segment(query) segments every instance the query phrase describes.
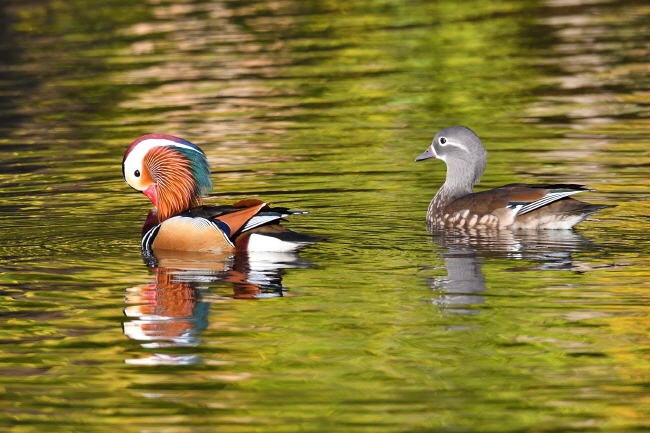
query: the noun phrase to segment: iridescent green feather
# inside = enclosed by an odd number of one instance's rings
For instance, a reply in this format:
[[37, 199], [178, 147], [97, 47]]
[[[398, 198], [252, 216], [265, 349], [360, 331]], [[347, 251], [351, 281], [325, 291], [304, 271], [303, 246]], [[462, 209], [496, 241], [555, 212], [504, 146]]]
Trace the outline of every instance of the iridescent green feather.
[[213, 185], [210, 178], [211, 174], [208, 161], [203, 153], [189, 149], [177, 147], [176, 149], [186, 157], [190, 163], [191, 170], [196, 182], [196, 193], [200, 195], [205, 195], [213, 191]]

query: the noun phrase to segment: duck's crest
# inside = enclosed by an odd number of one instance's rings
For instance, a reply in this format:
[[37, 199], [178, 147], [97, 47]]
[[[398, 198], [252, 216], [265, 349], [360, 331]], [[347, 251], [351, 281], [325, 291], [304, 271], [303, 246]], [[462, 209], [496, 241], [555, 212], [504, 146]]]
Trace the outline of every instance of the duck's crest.
[[203, 154], [202, 150], [197, 146], [190, 142], [179, 137], [174, 136], [166, 134], [156, 133], [150, 133], [142, 136], [133, 141], [130, 145], [125, 152], [123, 159], [123, 163], [134, 148], [140, 143], [147, 140], [158, 140], [171, 142], [173, 143], [162, 143], [159, 145], [170, 146], [175, 146], [190, 149], [196, 152]]

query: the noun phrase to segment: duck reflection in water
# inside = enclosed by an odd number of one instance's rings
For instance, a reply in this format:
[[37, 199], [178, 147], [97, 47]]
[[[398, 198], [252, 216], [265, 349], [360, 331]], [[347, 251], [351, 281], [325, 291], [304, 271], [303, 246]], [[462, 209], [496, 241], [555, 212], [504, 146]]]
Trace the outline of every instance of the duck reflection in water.
[[478, 314], [480, 310], [471, 307], [485, 302], [485, 298], [481, 294], [486, 291], [486, 283], [482, 268], [484, 259], [496, 258], [532, 261], [539, 263], [531, 267], [511, 267], [509, 271], [550, 270], [565, 270], [580, 272], [594, 269], [587, 264], [575, 261], [572, 256], [577, 252], [596, 251], [601, 248], [575, 231], [569, 230], [516, 231], [507, 230], [489, 231], [474, 231], [456, 230], [452, 231], [433, 233], [433, 242], [443, 247], [440, 257], [444, 259], [447, 276], [427, 279], [427, 284], [438, 296], [431, 302], [447, 312], [463, 314]]
[[[208, 318], [211, 302], [227, 299], [255, 299], [286, 296], [287, 290], [282, 283], [284, 269], [312, 267], [311, 262], [301, 258], [295, 253], [263, 253], [243, 252], [219, 254], [175, 251], [144, 252], [143, 259], [156, 278], [152, 284], [136, 286], [127, 289], [125, 315], [131, 319], [123, 324], [124, 334], [131, 339], [141, 341], [142, 348], [151, 349], [194, 347], [200, 345], [200, 335], [208, 326]], [[158, 353], [146, 358], [125, 360], [128, 364], [171, 365], [193, 364], [203, 362], [197, 355], [170, 355]], [[232, 294], [215, 294], [208, 285], [225, 284], [231, 287]]]

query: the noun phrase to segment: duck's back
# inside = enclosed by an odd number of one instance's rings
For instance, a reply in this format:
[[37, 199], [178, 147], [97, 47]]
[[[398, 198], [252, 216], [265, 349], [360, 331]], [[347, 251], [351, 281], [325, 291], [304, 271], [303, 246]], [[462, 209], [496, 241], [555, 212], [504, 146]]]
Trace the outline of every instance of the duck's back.
[[430, 229], [458, 228], [463, 229], [514, 229], [569, 229], [595, 212], [609, 206], [588, 204], [568, 197], [571, 195], [588, 190], [580, 185], [566, 184], [542, 184], [538, 185], [510, 184], [497, 188], [480, 192], [467, 194], [450, 201], [444, 206], [436, 207], [433, 200], [427, 216]]

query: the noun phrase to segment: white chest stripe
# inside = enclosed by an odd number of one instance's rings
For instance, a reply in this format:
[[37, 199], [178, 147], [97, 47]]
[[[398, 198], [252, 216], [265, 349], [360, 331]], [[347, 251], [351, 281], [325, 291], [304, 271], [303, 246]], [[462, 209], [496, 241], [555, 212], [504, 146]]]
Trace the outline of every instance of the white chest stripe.
[[141, 247], [143, 251], [151, 250], [151, 247], [157, 233], [160, 228], [160, 223], [149, 230], [143, 237], [141, 243]]

